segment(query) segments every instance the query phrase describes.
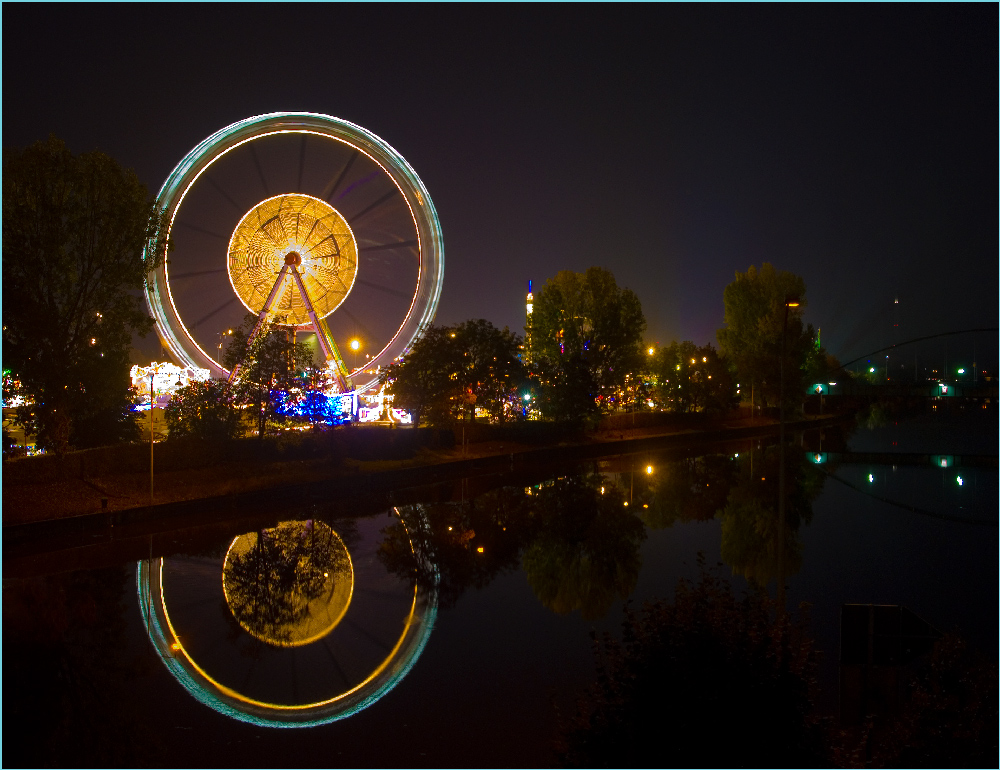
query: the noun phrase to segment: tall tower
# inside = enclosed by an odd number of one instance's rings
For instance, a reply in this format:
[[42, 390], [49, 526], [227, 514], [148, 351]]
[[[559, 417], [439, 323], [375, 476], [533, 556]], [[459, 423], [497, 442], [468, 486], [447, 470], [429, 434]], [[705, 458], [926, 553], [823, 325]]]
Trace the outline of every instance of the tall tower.
[[533, 303], [532, 282], [529, 278], [528, 285], [528, 291], [526, 297], [526, 312], [525, 335], [525, 347], [523, 361], [525, 365], [530, 365], [532, 361], [532, 325]]

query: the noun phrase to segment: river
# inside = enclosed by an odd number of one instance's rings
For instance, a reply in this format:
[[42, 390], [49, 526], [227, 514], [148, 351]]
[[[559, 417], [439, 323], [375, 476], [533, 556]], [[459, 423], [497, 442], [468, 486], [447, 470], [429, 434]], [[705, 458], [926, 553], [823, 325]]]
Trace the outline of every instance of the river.
[[[624, 608], [657, 598], [672, 601], [679, 578], [697, 582], [705, 571], [731, 583], [737, 594], [758, 583], [774, 598], [782, 575], [787, 609], [809, 603], [809, 632], [818, 651], [816, 708], [829, 716], [837, 714], [842, 604], [900, 604], [935, 630], [953, 632], [995, 658], [997, 646], [997, 417], [994, 409], [925, 414], [791, 438], [784, 529], [777, 535], [778, 447], [750, 440], [718, 445], [702, 455], [678, 450], [606, 457], [547, 474], [461, 481], [405, 491], [369, 508], [320, 499], [293, 500], [238, 532], [239, 525], [150, 537], [149, 554], [82, 564], [69, 554], [47, 567], [4, 575], [4, 765], [155, 766], [551, 766], [559, 715], [568, 718], [580, 693], [596, 679], [592, 634], [620, 634]], [[701, 736], [672, 735], [667, 723], [664, 741], [711, 740], [710, 724]]]

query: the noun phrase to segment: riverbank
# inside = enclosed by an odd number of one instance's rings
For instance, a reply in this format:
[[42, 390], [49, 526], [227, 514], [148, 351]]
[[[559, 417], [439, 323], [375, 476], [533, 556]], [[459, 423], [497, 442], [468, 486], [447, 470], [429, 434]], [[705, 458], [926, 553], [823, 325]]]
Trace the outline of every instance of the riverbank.
[[[138, 521], [169, 518], [188, 519], [210, 510], [220, 515], [281, 500], [293, 492], [302, 495], [321, 488], [325, 495], [396, 489], [450, 479], [536, 468], [613, 454], [776, 435], [780, 426], [774, 421], [739, 419], [695, 429], [665, 429], [655, 426], [600, 431], [574, 440], [538, 447], [510, 441], [484, 441], [447, 447], [420, 446], [407, 458], [366, 460], [331, 455], [300, 459], [232, 459], [203, 468], [189, 456], [189, 466], [155, 473], [152, 505], [150, 501], [150, 472], [105, 467], [88, 474], [81, 463], [79, 473], [50, 473], [37, 478], [5, 472], [3, 483], [3, 537], [17, 540], [50, 532], [92, 529]], [[817, 428], [849, 418], [844, 416], [810, 417], [786, 424], [789, 431]]]

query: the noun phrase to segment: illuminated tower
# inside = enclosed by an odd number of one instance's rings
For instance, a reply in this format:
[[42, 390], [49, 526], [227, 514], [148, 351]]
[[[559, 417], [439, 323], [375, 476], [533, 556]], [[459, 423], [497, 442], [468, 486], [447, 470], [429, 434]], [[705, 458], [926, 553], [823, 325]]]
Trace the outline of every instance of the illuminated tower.
[[523, 361], [525, 365], [529, 365], [532, 360], [531, 346], [532, 342], [532, 323], [533, 303], [532, 282], [529, 278], [528, 285], [528, 292], [526, 296], [526, 312], [525, 335], [524, 354]]

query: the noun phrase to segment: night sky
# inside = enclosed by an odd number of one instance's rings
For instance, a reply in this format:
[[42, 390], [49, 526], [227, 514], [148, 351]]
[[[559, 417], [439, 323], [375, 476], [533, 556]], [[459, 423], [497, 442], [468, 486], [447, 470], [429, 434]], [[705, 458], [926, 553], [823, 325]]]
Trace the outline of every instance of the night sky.
[[[251, 115], [284, 110], [326, 113], [362, 125], [399, 150], [424, 181], [437, 207], [444, 235], [446, 267], [437, 323], [480, 317], [522, 331], [527, 279], [539, 286], [560, 269], [607, 268], [642, 299], [651, 341], [713, 342], [723, 318], [722, 291], [738, 272], [765, 261], [803, 276], [808, 286], [806, 320], [821, 328], [824, 346], [843, 361], [896, 341], [949, 330], [997, 326], [997, 11], [995, 5], [587, 5], [523, 6], [276, 4], [59, 6], [3, 4], [3, 146], [25, 146], [54, 132], [76, 153], [99, 148], [131, 168], [154, 193], [185, 154], [214, 131]], [[996, 366], [996, 334], [979, 336], [981, 364]]]

